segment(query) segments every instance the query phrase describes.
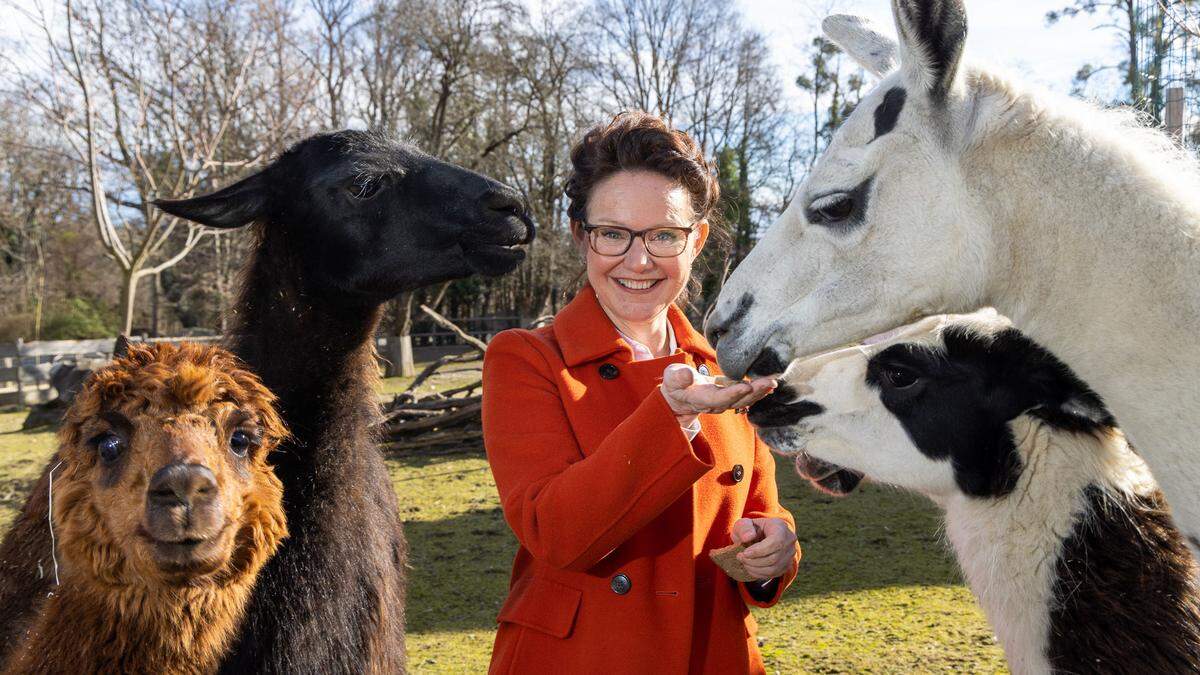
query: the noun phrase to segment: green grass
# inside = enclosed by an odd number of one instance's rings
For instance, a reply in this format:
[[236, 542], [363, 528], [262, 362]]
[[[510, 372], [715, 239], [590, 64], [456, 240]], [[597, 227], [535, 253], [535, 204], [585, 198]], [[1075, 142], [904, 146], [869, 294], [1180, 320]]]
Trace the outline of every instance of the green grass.
[[[756, 611], [762, 651], [770, 672], [793, 673], [1006, 672], [1003, 657], [980, 610], [961, 580], [939, 537], [936, 510], [922, 498], [875, 486], [867, 486], [848, 499], [833, 499], [817, 493], [796, 477], [789, 463], [781, 460], [777, 471], [782, 502], [795, 515], [804, 554], [800, 575], [777, 607]], [[505, 593], [515, 542], [504, 521], [486, 461], [479, 452], [444, 452], [436, 454], [408, 454], [387, 459], [410, 543], [408, 646], [413, 673], [484, 673], [494, 634], [494, 619]], [[22, 413], [0, 414], [0, 529], [7, 529], [54, 446], [53, 434], [19, 432]], [[477, 371], [438, 376], [431, 386], [446, 388], [474, 381]], [[402, 391], [410, 380], [392, 378], [383, 382], [386, 396]]]

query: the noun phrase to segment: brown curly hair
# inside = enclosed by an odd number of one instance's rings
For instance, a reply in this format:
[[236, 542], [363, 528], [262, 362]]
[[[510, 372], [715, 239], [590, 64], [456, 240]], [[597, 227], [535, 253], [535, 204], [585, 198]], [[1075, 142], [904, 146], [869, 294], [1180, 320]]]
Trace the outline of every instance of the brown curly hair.
[[705, 157], [700, 147], [689, 134], [671, 127], [662, 118], [645, 112], [629, 111], [618, 114], [609, 123], [593, 126], [571, 150], [572, 172], [566, 184], [565, 193], [569, 201], [567, 212], [573, 232], [585, 221], [588, 200], [594, 187], [606, 178], [622, 170], [646, 170], [661, 174], [679, 182], [689, 194], [696, 219], [713, 221], [719, 213], [720, 188], [713, 166]]

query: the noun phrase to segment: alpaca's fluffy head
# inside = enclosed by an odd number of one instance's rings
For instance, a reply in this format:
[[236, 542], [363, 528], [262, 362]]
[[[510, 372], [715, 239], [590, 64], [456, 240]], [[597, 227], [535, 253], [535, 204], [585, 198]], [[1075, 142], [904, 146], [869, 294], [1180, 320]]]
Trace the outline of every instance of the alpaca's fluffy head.
[[52, 489], [54, 529], [66, 576], [76, 582], [118, 587], [142, 584], [167, 586], [245, 583], [275, 551], [286, 533], [281, 486], [266, 458], [286, 434], [272, 394], [234, 355], [222, 349], [192, 344], [164, 345], [131, 345], [127, 353], [89, 377], [69, 409], [60, 433], [59, 468], [53, 473]]

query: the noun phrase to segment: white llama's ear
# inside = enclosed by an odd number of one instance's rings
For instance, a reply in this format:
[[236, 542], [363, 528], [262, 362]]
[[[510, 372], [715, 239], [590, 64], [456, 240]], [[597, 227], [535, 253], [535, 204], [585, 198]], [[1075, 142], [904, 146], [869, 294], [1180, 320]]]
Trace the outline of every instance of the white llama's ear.
[[951, 89], [959, 68], [967, 33], [967, 19], [963, 0], [892, 0], [893, 12], [900, 40], [900, 62], [906, 79], [915, 86], [927, 92], [934, 101], [942, 101]]
[[897, 57], [897, 43], [891, 38], [879, 32], [868, 18], [850, 15], [830, 15], [822, 23], [823, 31], [828, 39], [836, 44], [860, 65], [864, 69], [881, 79], [896, 67]]

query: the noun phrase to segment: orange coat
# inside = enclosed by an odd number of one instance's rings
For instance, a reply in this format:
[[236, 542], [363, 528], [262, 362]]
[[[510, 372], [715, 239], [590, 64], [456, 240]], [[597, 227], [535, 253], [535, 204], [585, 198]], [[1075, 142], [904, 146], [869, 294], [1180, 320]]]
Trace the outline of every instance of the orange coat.
[[657, 387], [665, 366], [683, 361], [716, 373], [715, 353], [674, 306], [669, 316], [681, 353], [637, 363], [589, 289], [585, 289], [557, 315], [551, 328], [502, 331], [489, 344], [484, 364], [483, 430], [486, 448], [506, 519], [519, 541], [507, 599], [501, 609], [490, 671], [494, 673], [596, 673], [601, 675], [764, 672], [754, 637], [757, 626], [746, 605], [771, 606], [794, 578], [800, 550], [772, 599], [759, 603], [711, 562], [706, 552], [729, 544], [732, 525], [739, 517], [780, 517], [795, 523], [778, 502], [773, 458], [741, 414], [701, 415], [701, 433], [690, 443]]

